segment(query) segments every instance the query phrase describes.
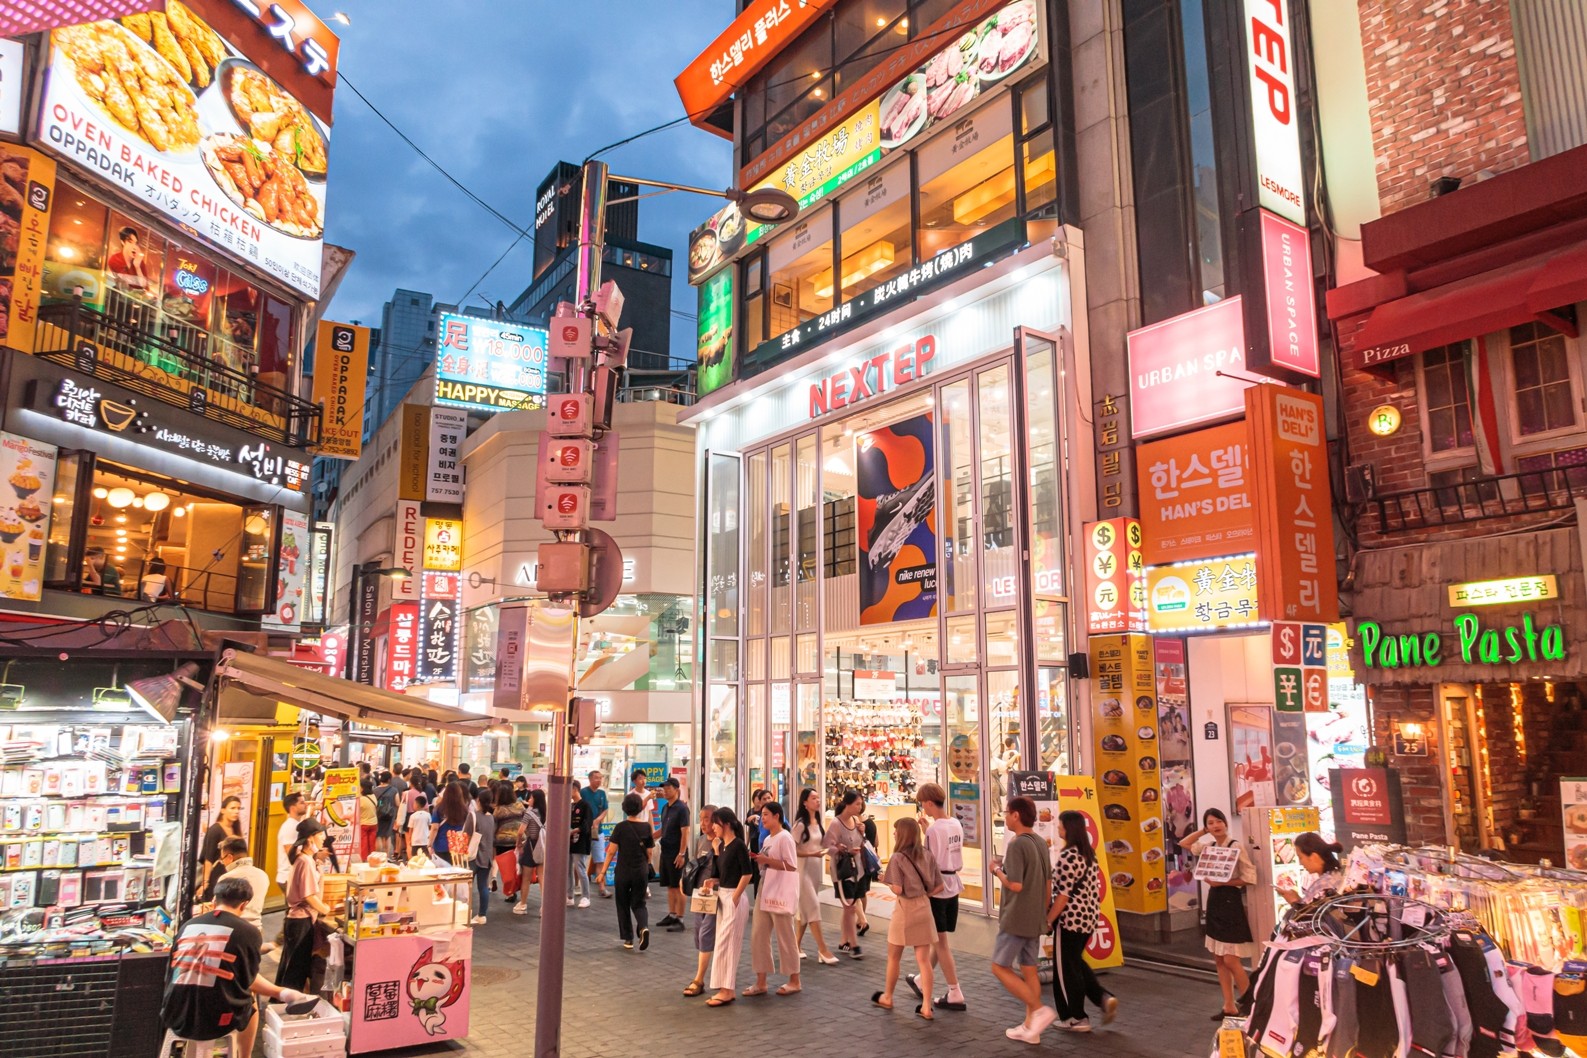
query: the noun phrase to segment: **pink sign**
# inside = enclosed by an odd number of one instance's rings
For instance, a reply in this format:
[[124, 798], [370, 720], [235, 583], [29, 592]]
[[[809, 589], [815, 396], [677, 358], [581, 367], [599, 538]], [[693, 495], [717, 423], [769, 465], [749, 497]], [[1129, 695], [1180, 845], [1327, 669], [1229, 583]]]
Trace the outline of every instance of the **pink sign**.
[[1320, 367], [1314, 285], [1312, 279], [1309, 236], [1306, 229], [1263, 209], [1260, 214], [1270, 362], [1272, 366], [1313, 378], [1320, 377]]
[[466, 1038], [469, 1030], [471, 990], [471, 938], [467, 931], [436, 936], [419, 934], [361, 939], [358, 943], [359, 958], [355, 960], [351, 1004], [350, 1053], [357, 1054]]
[[392, 603], [389, 611], [390, 625], [387, 647], [385, 678], [386, 690], [403, 691], [415, 680], [419, 641], [419, 603]]
[[1246, 369], [1241, 297], [1234, 297], [1127, 334], [1131, 395], [1132, 437], [1139, 439], [1182, 430], [1201, 424], [1235, 418], [1244, 414], [1244, 390], [1254, 383], [1239, 377]]

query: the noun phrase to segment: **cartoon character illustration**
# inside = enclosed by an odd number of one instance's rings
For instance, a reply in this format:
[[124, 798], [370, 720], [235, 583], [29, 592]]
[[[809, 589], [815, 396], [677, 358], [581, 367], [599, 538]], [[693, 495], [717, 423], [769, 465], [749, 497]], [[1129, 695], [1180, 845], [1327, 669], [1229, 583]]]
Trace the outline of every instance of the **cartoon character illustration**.
[[460, 996], [465, 983], [466, 969], [462, 960], [433, 960], [433, 947], [426, 947], [421, 953], [409, 973], [406, 986], [413, 1012], [429, 1035], [436, 1036], [442, 1033], [446, 1019], [443, 1009], [454, 1004]]

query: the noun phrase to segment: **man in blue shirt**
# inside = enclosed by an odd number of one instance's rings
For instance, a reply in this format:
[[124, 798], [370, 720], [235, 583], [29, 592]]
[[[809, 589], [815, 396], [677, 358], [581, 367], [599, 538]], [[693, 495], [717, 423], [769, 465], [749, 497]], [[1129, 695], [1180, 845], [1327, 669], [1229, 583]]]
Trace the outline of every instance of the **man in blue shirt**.
[[[601, 834], [600, 828], [609, 811], [608, 793], [602, 788], [604, 776], [601, 771], [595, 770], [588, 773], [588, 784], [581, 792], [580, 796], [590, 808], [590, 826], [592, 834]], [[599, 895], [604, 898], [610, 898], [612, 894], [606, 885], [605, 873], [601, 872], [597, 877]], [[593, 868], [601, 862], [598, 857], [592, 856], [590, 861]]]

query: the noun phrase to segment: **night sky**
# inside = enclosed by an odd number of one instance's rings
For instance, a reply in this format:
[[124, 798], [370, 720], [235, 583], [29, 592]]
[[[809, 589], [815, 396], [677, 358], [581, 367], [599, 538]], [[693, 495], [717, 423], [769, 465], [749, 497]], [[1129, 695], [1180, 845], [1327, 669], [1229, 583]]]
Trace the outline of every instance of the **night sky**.
[[[471, 191], [527, 230], [532, 226], [534, 189], [558, 159], [577, 163], [599, 147], [682, 115], [672, 80], [732, 20], [730, 0], [314, 0], [310, 5], [327, 23], [336, 10], [348, 14], [351, 26], [330, 23], [341, 38], [340, 71], [372, 104]], [[381, 307], [397, 286], [430, 292], [441, 302], [455, 302], [512, 242], [515, 232], [472, 201], [413, 151], [344, 84], [337, 90], [330, 158], [326, 239], [358, 253], [326, 316], [379, 326]], [[718, 188], [730, 183], [728, 142], [685, 124], [603, 155], [616, 173]], [[674, 310], [695, 314], [694, 294], [684, 280], [687, 232], [721, 204], [700, 196], [672, 193], [642, 203], [639, 237], [675, 252]], [[524, 238], [468, 299], [474, 309], [499, 299], [510, 303], [530, 281], [531, 244]], [[693, 321], [673, 316], [673, 355], [693, 358]]]

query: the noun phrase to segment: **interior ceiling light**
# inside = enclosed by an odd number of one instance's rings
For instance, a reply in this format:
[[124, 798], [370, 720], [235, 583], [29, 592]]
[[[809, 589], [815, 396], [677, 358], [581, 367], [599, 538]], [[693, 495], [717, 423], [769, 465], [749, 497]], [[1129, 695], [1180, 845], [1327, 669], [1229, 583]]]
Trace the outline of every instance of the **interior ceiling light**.
[[171, 503], [171, 497], [163, 492], [157, 491], [151, 493], [144, 497], [143, 504], [145, 509], [151, 512], [156, 512], [166, 509]]
[[131, 505], [137, 497], [132, 489], [125, 487], [118, 487], [109, 491], [105, 498], [111, 507], [118, 509], [123, 509]]
[[184, 517], [187, 512], [186, 507], [178, 506], [172, 511], [173, 517]]
[[108, 489], [102, 486], [93, 489], [93, 493], [94, 498], [103, 500], [108, 496]]
[[[896, 258], [896, 248], [889, 240], [879, 240], [844, 258], [842, 265], [843, 269], [842, 286], [846, 290], [871, 275], [892, 265]], [[816, 299], [827, 299], [833, 295], [833, 270], [829, 268], [813, 275], [809, 281]]]

